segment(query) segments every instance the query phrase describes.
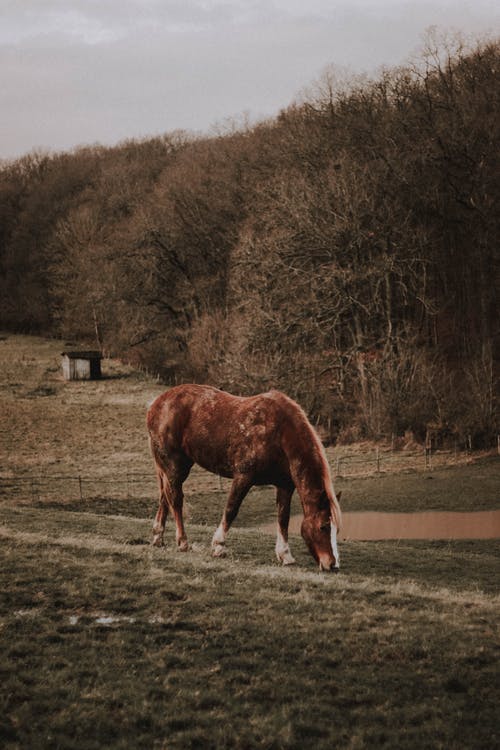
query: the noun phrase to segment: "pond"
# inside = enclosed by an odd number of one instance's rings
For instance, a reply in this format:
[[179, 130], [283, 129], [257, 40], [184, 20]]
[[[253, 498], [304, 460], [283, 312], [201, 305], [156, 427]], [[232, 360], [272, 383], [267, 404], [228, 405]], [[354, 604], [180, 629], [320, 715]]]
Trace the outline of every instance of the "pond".
[[[465, 512], [444, 512], [436, 511], [411, 513], [361, 512], [343, 512], [343, 527], [339, 538], [343, 540], [431, 539], [489, 539], [500, 538], [500, 509], [491, 511]], [[290, 520], [290, 533], [299, 533], [303, 516], [293, 516]], [[266, 531], [275, 531], [275, 525], [266, 525]]]

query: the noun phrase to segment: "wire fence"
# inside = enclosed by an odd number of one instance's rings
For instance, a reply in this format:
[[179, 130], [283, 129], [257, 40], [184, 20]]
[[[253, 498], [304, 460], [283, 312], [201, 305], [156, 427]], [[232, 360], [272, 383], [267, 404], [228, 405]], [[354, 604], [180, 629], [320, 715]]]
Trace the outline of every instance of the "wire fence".
[[[96, 498], [104, 499], [135, 500], [154, 499], [157, 494], [156, 478], [153, 470], [147, 473], [124, 471], [118, 471], [113, 474], [90, 476], [84, 473], [72, 474], [16, 474], [0, 476], [0, 498], [13, 498], [36, 501], [45, 500], [81, 501]], [[433, 451], [429, 448], [411, 451], [397, 451], [377, 449], [352, 454], [342, 452], [342, 448], [327, 452], [333, 478], [339, 477], [348, 478], [379, 476], [389, 473], [412, 471], [428, 471], [473, 460], [481, 454], [464, 451]], [[227, 492], [231, 481], [195, 468], [186, 484], [187, 491]]]
[[82, 474], [68, 475], [17, 475], [6, 477], [0, 477], [0, 496], [34, 500], [57, 499], [62, 499], [66, 501], [85, 500], [93, 498], [126, 499], [134, 499], [151, 498], [156, 495], [156, 481], [153, 471], [148, 474], [119, 472], [115, 475], [101, 476], [90, 476]]

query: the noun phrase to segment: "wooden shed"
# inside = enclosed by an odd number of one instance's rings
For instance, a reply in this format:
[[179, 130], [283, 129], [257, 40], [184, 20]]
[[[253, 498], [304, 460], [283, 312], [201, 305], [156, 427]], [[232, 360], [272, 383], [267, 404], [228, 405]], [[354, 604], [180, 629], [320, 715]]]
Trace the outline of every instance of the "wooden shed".
[[66, 380], [82, 380], [99, 379], [101, 376], [101, 364], [102, 354], [98, 351], [67, 351], [62, 353], [62, 365], [63, 375]]

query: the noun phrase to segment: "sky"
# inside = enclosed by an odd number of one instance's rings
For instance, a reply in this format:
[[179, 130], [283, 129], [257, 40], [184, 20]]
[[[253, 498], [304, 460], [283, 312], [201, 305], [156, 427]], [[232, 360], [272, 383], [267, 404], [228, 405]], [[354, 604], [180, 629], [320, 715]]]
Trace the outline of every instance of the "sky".
[[206, 134], [229, 125], [230, 120], [255, 122], [273, 116], [296, 100], [329, 66], [374, 75], [378, 69], [406, 63], [421, 48], [427, 28], [434, 26], [446, 33], [457, 31], [474, 37], [500, 34], [500, 3], [496, 0], [6, 0], [0, 0], [0, 159], [12, 159], [36, 149], [58, 151], [95, 143], [111, 145], [130, 138], [142, 138], [182, 129]]

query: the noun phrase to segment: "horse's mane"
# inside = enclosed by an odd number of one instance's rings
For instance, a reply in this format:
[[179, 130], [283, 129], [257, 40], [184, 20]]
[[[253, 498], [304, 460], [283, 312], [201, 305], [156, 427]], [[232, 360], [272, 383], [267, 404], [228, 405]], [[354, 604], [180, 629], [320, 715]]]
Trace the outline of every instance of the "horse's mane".
[[300, 421], [306, 429], [310, 437], [311, 441], [316, 448], [321, 464], [321, 473], [324, 488], [329, 501], [332, 517], [338, 531], [340, 530], [342, 518], [340, 506], [336, 495], [333, 486], [330, 469], [324, 446], [318, 434], [309, 420], [305, 412], [299, 404], [281, 392], [271, 391], [272, 395], [278, 394], [285, 399], [288, 404], [300, 419]]
[[325, 449], [322, 442], [313, 426], [307, 419], [308, 426], [313, 440], [317, 448], [321, 458], [322, 476], [324, 486], [330, 505], [333, 520], [337, 528], [337, 532], [340, 531], [341, 523], [342, 519], [340, 506], [334, 490], [329, 464], [327, 458]]

